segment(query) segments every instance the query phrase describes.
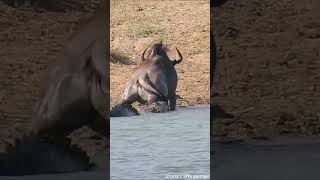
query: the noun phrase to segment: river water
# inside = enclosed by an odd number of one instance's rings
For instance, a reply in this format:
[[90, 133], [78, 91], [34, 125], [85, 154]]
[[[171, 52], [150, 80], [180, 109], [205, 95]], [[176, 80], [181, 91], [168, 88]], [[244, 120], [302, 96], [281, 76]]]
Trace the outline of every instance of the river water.
[[152, 180], [175, 179], [209, 179], [210, 169], [210, 113], [209, 106], [194, 106], [192, 107], [177, 107], [176, 111], [165, 113], [148, 113], [133, 117], [124, 117], [111, 118], [111, 149], [110, 160], [111, 180]]

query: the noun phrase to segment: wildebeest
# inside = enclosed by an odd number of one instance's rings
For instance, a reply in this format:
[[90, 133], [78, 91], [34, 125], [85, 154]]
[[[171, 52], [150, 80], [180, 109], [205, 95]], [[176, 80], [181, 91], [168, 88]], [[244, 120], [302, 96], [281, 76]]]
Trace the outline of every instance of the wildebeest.
[[107, 76], [107, 61], [108, 57], [106, 52], [108, 40], [106, 35], [107, 19], [106, 15], [107, 10], [105, 1], [101, 0], [101, 6], [89, 22], [70, 38], [57, 56], [57, 61], [49, 71], [48, 76], [45, 80], [45, 87], [41, 96], [35, 107], [30, 128], [26, 136], [15, 144], [4, 153], [0, 155], [0, 175], [18, 175], [48, 173], [67, 172], [79, 170], [86, 170], [90, 166], [86, 154], [77, 148], [73, 147], [66, 140], [66, 136], [75, 130], [84, 126], [89, 126], [94, 130], [107, 137], [109, 136], [109, 127], [107, 110], [109, 106], [108, 102], [109, 94], [108, 90], [109, 86]]
[[146, 52], [148, 47], [144, 50], [141, 56], [141, 63], [135, 70], [131, 76], [127, 84], [121, 99], [120, 104], [131, 104], [137, 101], [142, 104], [151, 104], [157, 102], [163, 102], [169, 104], [169, 110], [175, 110], [176, 106], [176, 92], [177, 84], [178, 80], [176, 71], [174, 66], [182, 61], [182, 56], [179, 50], [176, 48], [179, 58], [178, 60], [170, 60], [161, 42], [153, 45], [150, 49], [146, 56]]
[[108, 97], [107, 62], [106, 45], [107, 41], [106, 34], [106, 28], [105, 3], [100, 3], [103, 5], [95, 14], [92, 19], [75, 34], [71, 36], [68, 42], [61, 51], [57, 57], [57, 61], [52, 67], [49, 72], [44, 90], [42, 96], [36, 106], [32, 119], [31, 132], [37, 134], [47, 134], [51, 136], [66, 136], [76, 129], [86, 125], [105, 136], [107, 136], [107, 117]]

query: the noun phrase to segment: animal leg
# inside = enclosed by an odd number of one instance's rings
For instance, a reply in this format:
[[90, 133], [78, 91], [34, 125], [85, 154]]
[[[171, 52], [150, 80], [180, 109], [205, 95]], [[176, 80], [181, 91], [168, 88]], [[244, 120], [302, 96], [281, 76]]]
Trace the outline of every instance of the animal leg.
[[159, 97], [158, 96], [153, 94], [149, 94], [148, 97], [148, 103], [155, 103], [156, 102], [164, 100], [163, 99]]
[[169, 110], [175, 110], [176, 106], [176, 95], [175, 95], [172, 97], [167, 98], [169, 99], [169, 103], [170, 107]]
[[147, 75], [145, 79], [146, 80], [141, 80], [138, 82], [142, 85], [140, 86], [139, 87], [138, 92], [140, 99], [147, 102], [148, 103], [153, 103], [159, 101], [167, 101], [166, 94], [167, 96], [167, 92], [165, 92], [165, 95], [159, 91], [155, 89], [154, 85], [153, 84], [149, 79]]
[[139, 97], [137, 84], [133, 84], [135, 85], [131, 85], [126, 88], [122, 96], [122, 98], [119, 104], [127, 104], [129, 105], [139, 100]]

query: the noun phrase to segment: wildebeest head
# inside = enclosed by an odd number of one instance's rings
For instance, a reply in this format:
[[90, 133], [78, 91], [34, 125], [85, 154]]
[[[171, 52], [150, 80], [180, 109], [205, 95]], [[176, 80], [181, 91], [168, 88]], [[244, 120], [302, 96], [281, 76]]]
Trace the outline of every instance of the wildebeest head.
[[[149, 47], [146, 48], [143, 52], [141, 56], [141, 59], [144, 63], [147, 60], [151, 61], [155, 56], [159, 56], [163, 57], [168, 60], [170, 60], [166, 52], [167, 49], [163, 46], [162, 42], [158, 43], [157, 43], [152, 46], [146, 58], [145, 57], [146, 52]], [[179, 56], [179, 59], [177, 60], [173, 60], [172, 63], [174, 65], [178, 64], [182, 61], [183, 57], [177, 47], [176, 50]]]

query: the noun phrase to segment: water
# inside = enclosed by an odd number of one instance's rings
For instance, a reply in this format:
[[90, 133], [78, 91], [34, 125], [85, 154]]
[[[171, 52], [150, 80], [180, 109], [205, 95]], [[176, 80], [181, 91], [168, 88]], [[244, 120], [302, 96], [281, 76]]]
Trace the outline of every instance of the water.
[[[165, 113], [150, 113], [135, 117], [115, 118], [111, 118], [111, 152], [110, 156], [111, 180], [152, 180], [175, 179], [187, 179], [182, 176], [191, 176], [195, 179], [208, 179], [210, 172], [210, 113], [209, 106], [198, 106], [196, 107], [178, 107], [176, 111]], [[177, 175], [175, 178], [171, 175]]]

